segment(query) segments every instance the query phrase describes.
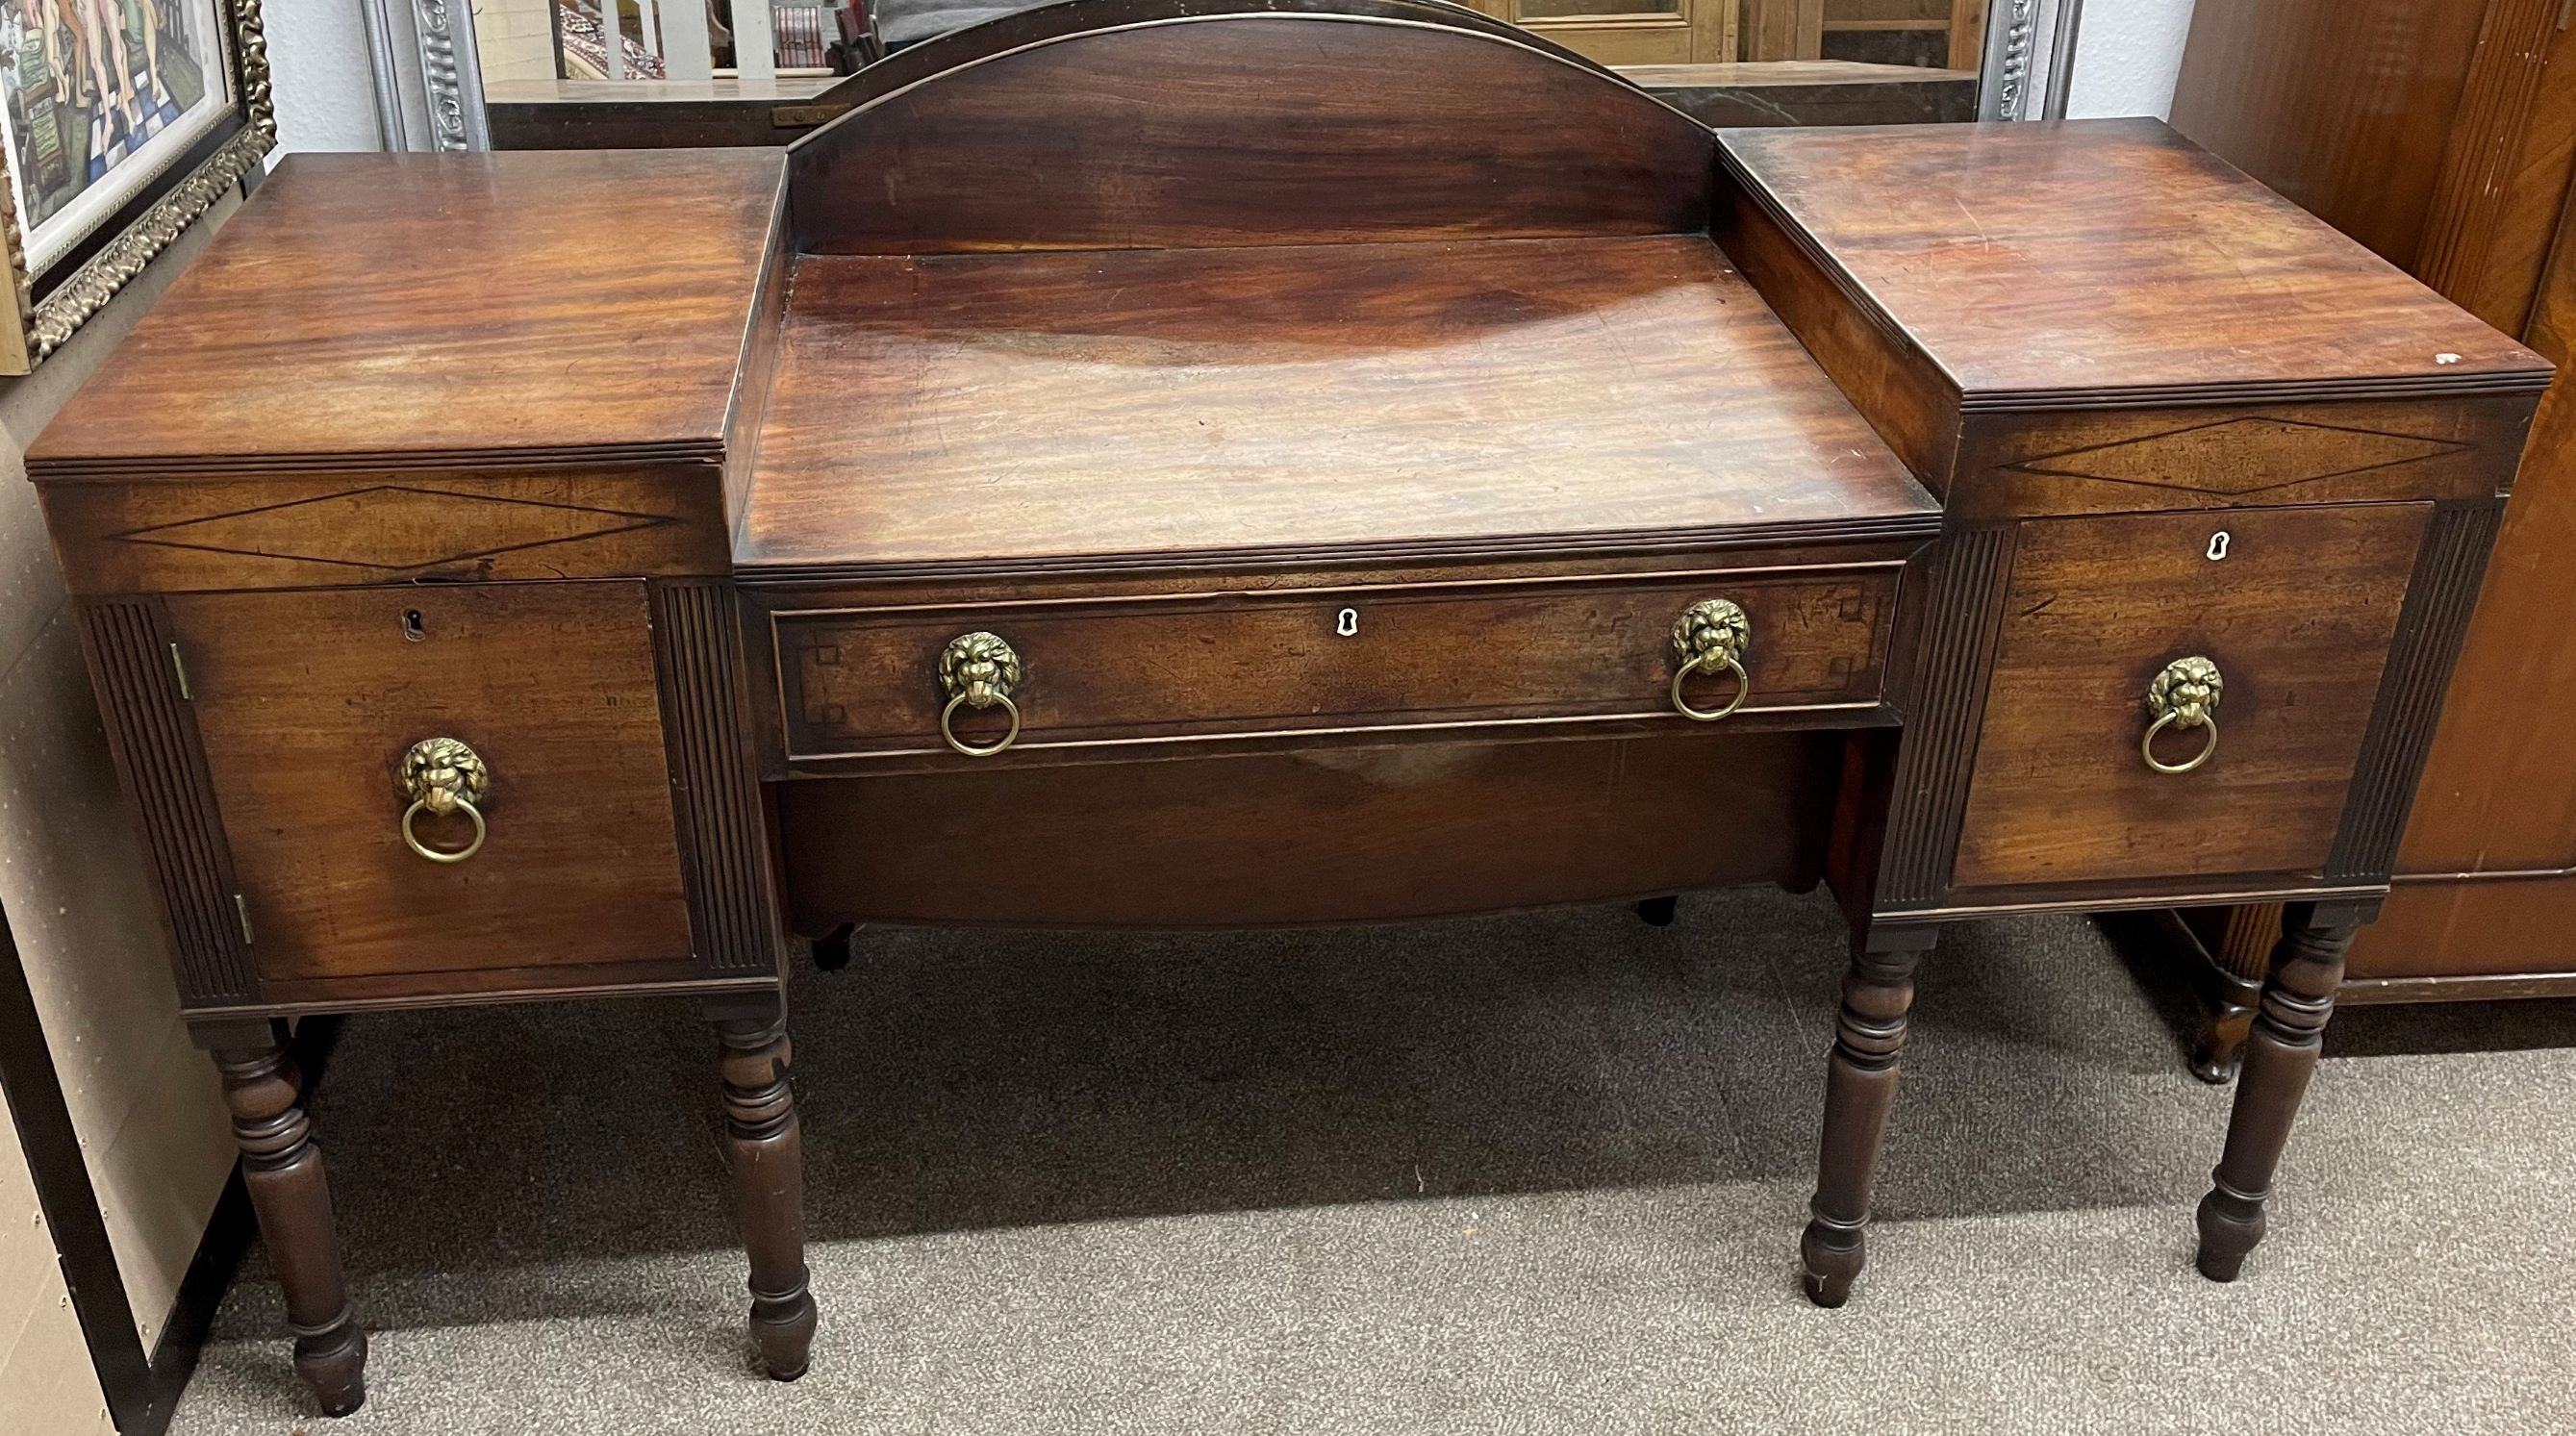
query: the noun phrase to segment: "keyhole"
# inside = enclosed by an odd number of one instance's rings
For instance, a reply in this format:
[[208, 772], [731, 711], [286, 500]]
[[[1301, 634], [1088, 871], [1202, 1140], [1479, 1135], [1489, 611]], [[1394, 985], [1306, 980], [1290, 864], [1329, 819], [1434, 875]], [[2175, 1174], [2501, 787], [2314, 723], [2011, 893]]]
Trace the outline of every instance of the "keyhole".
[[1346, 607], [1339, 611], [1336, 622], [1335, 631], [1338, 636], [1347, 637], [1355, 636], [1358, 631], [1358, 616], [1355, 609]]
[[402, 619], [402, 627], [405, 638], [410, 641], [421, 641], [426, 638], [422, 613], [416, 609], [405, 610]]
[[2221, 530], [2214, 533], [2209, 542], [2206, 557], [2212, 561], [2223, 560], [2227, 555], [2231, 536], [2228, 531]]

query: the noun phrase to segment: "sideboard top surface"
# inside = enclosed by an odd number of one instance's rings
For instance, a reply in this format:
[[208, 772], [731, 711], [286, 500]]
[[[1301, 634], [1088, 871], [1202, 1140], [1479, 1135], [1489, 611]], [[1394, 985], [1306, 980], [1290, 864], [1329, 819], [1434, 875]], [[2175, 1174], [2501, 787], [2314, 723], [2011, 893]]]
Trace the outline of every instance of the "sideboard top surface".
[[736, 555], [737, 570], [871, 570], [1118, 555], [1339, 555], [1513, 546], [1556, 536], [1928, 532], [1938, 507], [1707, 238], [1696, 236], [930, 256], [806, 256], [799, 261]]
[[718, 456], [784, 178], [777, 152], [707, 150], [413, 155], [291, 155], [208, 246], [31, 448], [30, 470], [38, 479], [92, 472], [329, 466], [491, 459]]
[[2015, 124], [1721, 130], [1728, 166], [1789, 216], [1845, 284], [1948, 374], [1966, 408], [2045, 407], [2122, 400], [2193, 402], [2542, 388], [2551, 369], [2547, 361], [2152, 119]]

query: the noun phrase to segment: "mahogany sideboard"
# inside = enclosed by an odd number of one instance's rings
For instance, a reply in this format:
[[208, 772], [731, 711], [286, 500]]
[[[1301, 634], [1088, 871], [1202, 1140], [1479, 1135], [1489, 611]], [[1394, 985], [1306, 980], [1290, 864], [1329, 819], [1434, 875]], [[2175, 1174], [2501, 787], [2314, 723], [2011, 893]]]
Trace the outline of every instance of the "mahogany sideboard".
[[1812, 1299], [1839, 1306], [1852, 1289], [1918, 961], [1946, 922], [2002, 914], [2265, 900], [2292, 903], [2201, 1228], [2200, 1271], [2233, 1280], [2251, 1249], [2354, 929], [2375, 910], [2547, 363], [2154, 122], [1713, 132], [1601, 71], [1493, 28], [1399, 14], [1384, 0], [1251, 11], [1198, 1], [1078, 0], [1045, 31], [883, 90], [790, 150], [292, 157], [226, 227], [33, 448], [29, 466], [80, 609], [101, 708], [158, 884], [188, 1017], [221, 1068], [306, 1379], [330, 1413], [361, 1402], [364, 1340], [334, 1249], [322, 1163], [272, 1023], [300, 1013], [648, 992], [702, 995], [715, 1025], [758, 1347], [772, 1376], [802, 1373], [812, 1332], [781, 975], [791, 941], [853, 921], [1198, 927], [1406, 920], [1746, 883], [1829, 884], [1853, 930], [1803, 1262]]

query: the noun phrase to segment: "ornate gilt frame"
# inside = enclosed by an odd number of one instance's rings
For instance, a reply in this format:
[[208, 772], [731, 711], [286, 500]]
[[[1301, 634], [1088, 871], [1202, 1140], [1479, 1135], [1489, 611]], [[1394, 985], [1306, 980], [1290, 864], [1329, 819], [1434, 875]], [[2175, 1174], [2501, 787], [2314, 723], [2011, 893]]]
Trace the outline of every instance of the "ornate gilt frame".
[[29, 272], [10, 186], [0, 183], [0, 235], [5, 235], [15, 322], [0, 326], [0, 374], [24, 374], [57, 349], [223, 195], [263, 161], [276, 142], [276, 126], [260, 0], [223, 0], [221, 8], [228, 15], [227, 56], [237, 83], [240, 125], [193, 167], [166, 174], [151, 183], [159, 191], [143, 211], [35, 299], [36, 276]]

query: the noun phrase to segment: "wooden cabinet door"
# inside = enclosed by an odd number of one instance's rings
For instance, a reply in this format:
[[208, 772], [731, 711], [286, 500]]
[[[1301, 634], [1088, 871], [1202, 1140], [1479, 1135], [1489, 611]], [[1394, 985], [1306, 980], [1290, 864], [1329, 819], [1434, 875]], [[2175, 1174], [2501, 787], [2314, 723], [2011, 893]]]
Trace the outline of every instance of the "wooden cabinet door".
[[[1954, 879], [1960, 889], [1992, 889], [2144, 878], [2315, 877], [2329, 856], [2430, 510], [2425, 503], [2035, 520], [2023, 527], [2009, 583]], [[2157, 772], [2143, 760], [2148, 688], [2163, 666], [2186, 655], [2210, 658], [2223, 675], [2214, 752], [2193, 771]], [[2180, 764], [2213, 734], [2178, 732], [2163, 747], [2164, 761]]]
[[1744, 0], [1742, 57], [1755, 61], [1805, 61], [1828, 60], [1974, 71], [1979, 65], [1988, 13], [1987, 0]]
[[[278, 994], [299, 983], [483, 969], [555, 969], [687, 956], [691, 948], [644, 583], [585, 581], [178, 595], [167, 605], [241, 893], [241, 914], [262, 979]], [[439, 863], [407, 850], [399, 763], [412, 744], [439, 735], [463, 740], [489, 765], [487, 840], [469, 861]], [[416, 837], [436, 849], [459, 850], [476, 832], [460, 814], [413, 816]]]
[[1470, 0], [1482, 12], [1518, 25], [1606, 65], [1695, 64], [1725, 63], [1737, 59], [1738, 0]]

